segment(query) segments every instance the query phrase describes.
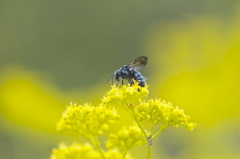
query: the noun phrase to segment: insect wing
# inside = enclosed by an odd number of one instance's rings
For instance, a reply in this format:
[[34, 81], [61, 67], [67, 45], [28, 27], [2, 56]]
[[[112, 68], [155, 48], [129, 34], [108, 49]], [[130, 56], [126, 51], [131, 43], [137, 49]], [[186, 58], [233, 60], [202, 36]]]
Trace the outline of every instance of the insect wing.
[[144, 56], [141, 56], [139, 57], [133, 61], [133, 62], [126, 66], [129, 68], [133, 68], [137, 69], [137, 70], [142, 68], [143, 67], [147, 64], [148, 57]]

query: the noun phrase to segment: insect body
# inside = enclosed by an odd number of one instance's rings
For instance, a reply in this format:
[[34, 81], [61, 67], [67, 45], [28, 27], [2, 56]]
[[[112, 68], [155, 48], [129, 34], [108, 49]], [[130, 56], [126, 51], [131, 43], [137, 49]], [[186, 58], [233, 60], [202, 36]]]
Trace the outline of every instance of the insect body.
[[[112, 78], [112, 81], [114, 77], [117, 81], [119, 83], [122, 78], [122, 85], [123, 83], [124, 85], [123, 80], [128, 80], [128, 81], [131, 85], [133, 84], [133, 80], [137, 81], [139, 84], [139, 86], [144, 87], [146, 84], [146, 79], [138, 70], [145, 66], [147, 63], [148, 58], [144, 56], [140, 56], [131, 63], [129, 65], [125, 65], [120, 68], [121, 69], [116, 70], [114, 74], [108, 79], [106, 83]], [[113, 84], [113, 81], [112, 82]]]

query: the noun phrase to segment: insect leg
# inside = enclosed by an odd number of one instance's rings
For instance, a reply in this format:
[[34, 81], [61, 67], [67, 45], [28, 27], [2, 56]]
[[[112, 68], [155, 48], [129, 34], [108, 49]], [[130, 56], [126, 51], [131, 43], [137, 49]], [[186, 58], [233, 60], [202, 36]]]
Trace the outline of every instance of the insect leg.
[[106, 85], [110, 79], [111, 79], [111, 77], [113, 82], [113, 77], [115, 75], [110, 76], [106, 82]]
[[118, 69], [116, 72], [115, 70], [114, 77], [116, 81], [117, 79], [117, 86], [119, 83], [121, 78], [120, 73], [120, 71]]
[[133, 80], [129, 80], [130, 86], [132, 86], [133, 82]]
[[112, 86], [114, 82], [113, 79], [113, 75], [112, 77]]

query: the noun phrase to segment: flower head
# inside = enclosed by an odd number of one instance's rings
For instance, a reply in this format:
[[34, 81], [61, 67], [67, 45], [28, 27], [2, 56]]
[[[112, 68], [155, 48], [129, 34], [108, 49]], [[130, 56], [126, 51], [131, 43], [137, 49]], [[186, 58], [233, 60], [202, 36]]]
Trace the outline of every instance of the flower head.
[[78, 132], [88, 138], [90, 138], [93, 136], [102, 135], [103, 132], [109, 129], [109, 127], [119, 119], [119, 117], [117, 113], [114, 109], [107, 108], [102, 106], [95, 107], [89, 104], [81, 105], [71, 104], [63, 114], [63, 115], [58, 124], [57, 127], [58, 130], [73, 130]]
[[[52, 154], [50, 159], [102, 159], [100, 152], [96, 151], [90, 144], [86, 144], [84, 145], [75, 143], [69, 146], [65, 145], [64, 143], [60, 143], [59, 148], [57, 149], [53, 149]], [[123, 154], [118, 151], [114, 150], [110, 150], [108, 151], [104, 151], [104, 155], [106, 159], [121, 159], [123, 158]], [[128, 155], [124, 158], [126, 159], [130, 159], [132, 158]]]
[[142, 102], [139, 106], [136, 107], [135, 112], [136, 115], [138, 120], [141, 121], [145, 120], [151, 124], [156, 125], [160, 123], [161, 123], [161, 127], [162, 129], [166, 129], [168, 127], [173, 126], [177, 129], [178, 125], [182, 125], [186, 127], [189, 130], [194, 130], [192, 129], [198, 125], [195, 123], [191, 123], [189, 122], [190, 118], [190, 116], [186, 115], [183, 110], [178, 108], [179, 107], [173, 107], [171, 103], [169, 102], [163, 101], [165, 100], [156, 99], [154, 100], [153, 99], [146, 101]]
[[114, 85], [113, 85], [111, 90], [103, 97], [102, 102], [103, 105], [108, 106], [123, 107], [129, 109], [133, 108], [132, 109], [142, 101], [142, 99], [148, 96], [149, 92], [147, 88], [148, 88], [148, 86], [142, 87], [139, 86], [137, 82], [136, 82], [131, 86], [130, 84], [126, 85], [123, 85], [122, 87]]
[[123, 154], [127, 153], [127, 151], [131, 148], [135, 146], [139, 146], [145, 144], [146, 144], [146, 140], [142, 132], [138, 126], [135, 125], [127, 128], [125, 127], [120, 130], [120, 131], [115, 134], [110, 134], [109, 137], [107, 144], [107, 148], [118, 148]]
[[57, 149], [53, 149], [51, 157], [51, 159], [85, 159], [101, 159], [100, 153], [94, 150], [94, 148], [89, 144], [82, 145], [80, 144], [76, 144], [76, 143], [69, 146], [64, 145], [66, 144], [60, 143], [59, 148]]

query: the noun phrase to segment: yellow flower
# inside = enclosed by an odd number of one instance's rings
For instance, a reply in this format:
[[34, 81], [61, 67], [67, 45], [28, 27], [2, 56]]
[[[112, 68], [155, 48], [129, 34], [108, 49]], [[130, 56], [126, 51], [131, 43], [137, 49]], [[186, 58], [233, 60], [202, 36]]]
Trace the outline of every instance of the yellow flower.
[[154, 99], [150, 99], [150, 100], [142, 102], [139, 106], [135, 107], [135, 110], [134, 110], [138, 120], [141, 121], [145, 120], [146, 121], [153, 125], [157, 125], [157, 124], [161, 123], [161, 127], [162, 129], [166, 129], [168, 127], [173, 126], [177, 129], [178, 125], [182, 125], [186, 127], [189, 130], [194, 130], [192, 129], [198, 125], [195, 123], [191, 123], [189, 122], [190, 118], [190, 116], [185, 115], [185, 114], [183, 110], [178, 108], [179, 107], [173, 107], [171, 103], [163, 100], [158, 99], [152, 100]]
[[[80, 144], [75, 143], [69, 146], [67, 146], [63, 143], [60, 143], [59, 148], [57, 149], [53, 149], [52, 154], [50, 159], [102, 159], [102, 157], [98, 151], [94, 150], [94, 148], [89, 144], [82, 145]], [[110, 150], [103, 153], [106, 159], [121, 159], [123, 158], [123, 154], [118, 151], [114, 150]], [[126, 159], [131, 159], [131, 157], [129, 155], [124, 158]]]
[[122, 87], [114, 85], [113, 85], [111, 90], [103, 97], [102, 102], [103, 105], [113, 107], [122, 107], [128, 109], [132, 109], [140, 103], [143, 99], [144, 98], [148, 96], [149, 92], [147, 88], [148, 88], [148, 86], [142, 87], [139, 86], [137, 82], [136, 82], [131, 86], [130, 84], [126, 85], [123, 85]]
[[143, 134], [140, 128], [136, 125], [127, 128], [125, 127], [115, 134], [110, 134], [109, 137], [107, 144], [107, 148], [109, 149], [113, 148], [117, 148], [124, 154], [126, 154], [131, 148], [135, 146], [139, 146], [145, 144], [146, 144], [146, 139], [145, 139]]
[[[113, 85], [111, 90], [104, 96], [100, 105], [96, 107], [89, 104], [81, 105], [71, 104], [64, 113], [57, 126], [57, 130], [73, 130], [78, 132], [90, 140], [93, 144], [97, 151], [94, 150], [91, 146], [87, 145], [74, 144], [68, 147], [63, 144], [60, 145], [59, 149], [53, 150], [52, 157], [51, 159], [74, 159], [80, 158], [89, 159], [87, 158], [96, 159], [100, 158], [107, 159], [127, 159], [131, 159], [127, 154], [130, 149], [135, 146], [139, 146], [148, 143], [149, 147], [153, 146], [153, 140], [164, 130], [171, 126], [178, 128], [178, 125], [183, 125], [190, 131], [198, 125], [198, 124], [189, 122], [190, 116], [185, 115], [184, 111], [177, 107], [173, 107], [171, 103], [158, 99], [145, 100], [149, 93], [148, 86], [140, 87], [136, 82], [132, 85], [123, 85], [122, 87]], [[110, 128], [111, 125], [114, 124], [119, 117], [115, 108], [121, 107], [128, 111], [135, 121], [135, 125], [127, 128], [125, 127], [115, 134], [110, 134], [107, 143], [107, 151], [103, 151], [97, 136], [101, 135]], [[146, 131], [141, 122], [146, 121], [150, 127]], [[157, 131], [154, 135], [153, 132], [154, 126], [161, 124]], [[150, 154], [150, 150], [148, 146], [148, 154]]]
[[94, 136], [102, 135], [102, 133], [109, 129], [110, 126], [115, 123], [115, 121], [120, 118], [119, 117], [114, 109], [107, 108], [102, 106], [95, 107], [89, 104], [81, 105], [71, 104], [64, 113], [57, 126], [57, 130], [61, 131], [62, 130], [73, 130], [78, 132], [88, 138], [92, 138]]
[[101, 159], [101, 156], [99, 152], [95, 151], [91, 145], [87, 144], [83, 145], [79, 144], [73, 144], [70, 146], [69, 147], [62, 143], [61, 142], [58, 149], [53, 149], [52, 154], [50, 159]]

